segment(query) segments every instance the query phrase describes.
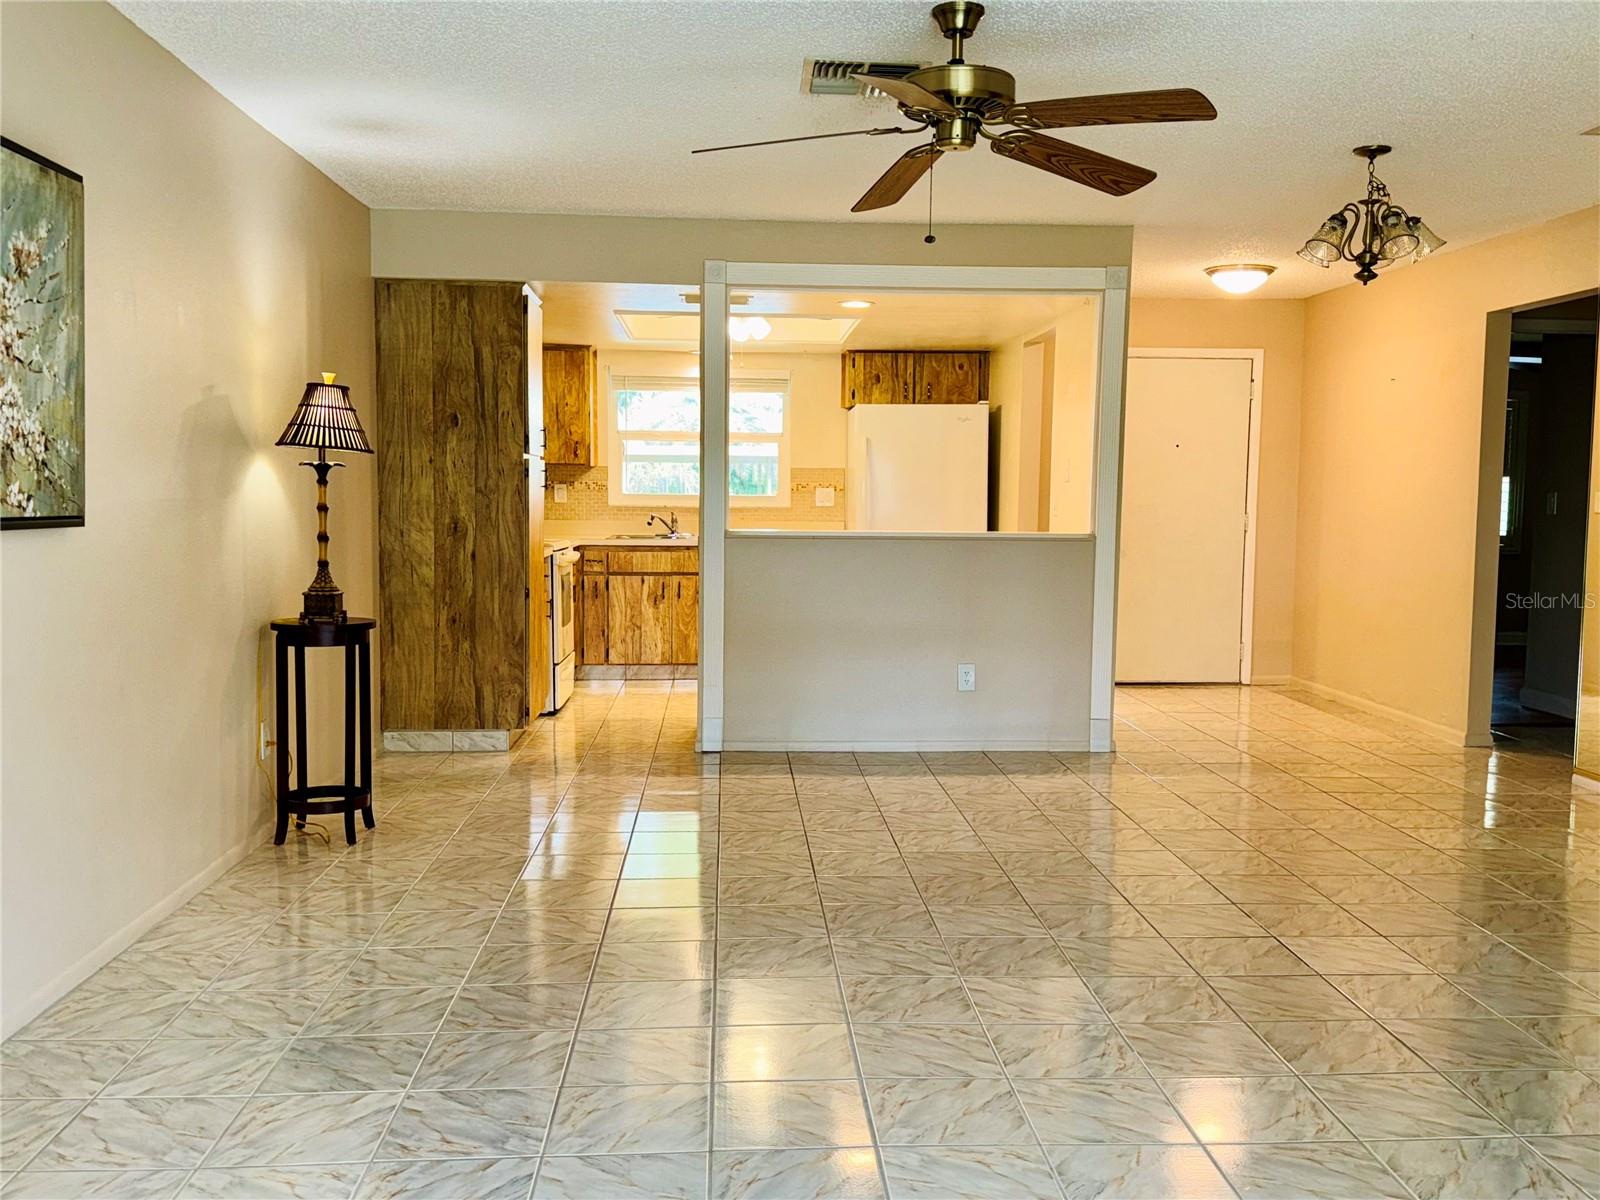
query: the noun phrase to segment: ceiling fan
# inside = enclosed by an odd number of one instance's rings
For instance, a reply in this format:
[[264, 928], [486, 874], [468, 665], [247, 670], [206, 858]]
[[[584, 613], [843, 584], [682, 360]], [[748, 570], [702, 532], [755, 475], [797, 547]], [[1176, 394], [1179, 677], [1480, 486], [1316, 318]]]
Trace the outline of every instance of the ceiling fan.
[[931, 132], [932, 140], [905, 153], [852, 206], [853, 213], [886, 207], [898, 202], [945, 152], [972, 150], [980, 137], [988, 141], [992, 152], [1112, 195], [1127, 195], [1155, 179], [1154, 171], [1045, 135], [1038, 130], [1113, 124], [1156, 123], [1215, 119], [1217, 110], [1201, 92], [1185, 88], [1086, 96], [1016, 103], [1014, 77], [1003, 69], [964, 62], [964, 48], [986, 10], [973, 0], [946, 0], [932, 8], [932, 18], [953, 48], [949, 63], [923, 68], [899, 78], [857, 72], [855, 79], [893, 98], [914, 126], [865, 129], [698, 149], [700, 153], [829, 138]]

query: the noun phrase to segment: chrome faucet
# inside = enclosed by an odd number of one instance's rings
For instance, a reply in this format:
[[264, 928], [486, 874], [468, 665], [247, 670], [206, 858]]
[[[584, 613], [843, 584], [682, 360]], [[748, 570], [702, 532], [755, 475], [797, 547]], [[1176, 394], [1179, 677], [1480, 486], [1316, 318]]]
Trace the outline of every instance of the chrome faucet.
[[659, 523], [667, 532], [666, 536], [674, 538], [679, 536], [679, 521], [676, 511], [669, 511], [668, 518], [664, 519], [654, 512], [650, 513], [647, 522], [647, 530], [653, 525]]

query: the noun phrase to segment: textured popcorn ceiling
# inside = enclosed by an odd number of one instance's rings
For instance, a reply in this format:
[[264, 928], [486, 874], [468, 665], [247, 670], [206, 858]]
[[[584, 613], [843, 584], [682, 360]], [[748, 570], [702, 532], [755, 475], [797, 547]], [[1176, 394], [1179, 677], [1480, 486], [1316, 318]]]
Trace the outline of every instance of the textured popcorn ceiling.
[[[120, 9], [236, 104], [372, 207], [816, 220], [923, 220], [925, 189], [888, 212], [855, 218], [848, 207], [910, 139], [864, 138], [689, 158], [691, 147], [887, 124], [897, 116], [890, 102], [801, 94], [803, 57], [942, 59], [944, 46], [921, 3], [892, 0], [563, 0], [559, 3], [188, 2], [116, 0]], [[1593, 3], [1375, 3], [1317, 0], [1273, 2], [1063, 3], [993, 0], [968, 57], [1013, 71], [1021, 99], [1173, 86], [1202, 88], [1222, 114], [1211, 124], [1085, 130], [1068, 136], [1159, 171], [1158, 181], [1128, 199], [1109, 198], [981, 151], [946, 157], [937, 170], [937, 217], [944, 222], [1134, 224], [1136, 294], [1218, 296], [1199, 271], [1215, 261], [1261, 260], [1280, 268], [1259, 296], [1296, 297], [1348, 282], [1348, 272], [1302, 265], [1293, 253], [1327, 212], [1362, 190], [1362, 165], [1348, 149], [1378, 139], [1397, 146], [1383, 170], [1397, 198], [1457, 246], [1596, 203], [1600, 186], [1600, 139], [1579, 136], [1600, 122], [1600, 26]]]

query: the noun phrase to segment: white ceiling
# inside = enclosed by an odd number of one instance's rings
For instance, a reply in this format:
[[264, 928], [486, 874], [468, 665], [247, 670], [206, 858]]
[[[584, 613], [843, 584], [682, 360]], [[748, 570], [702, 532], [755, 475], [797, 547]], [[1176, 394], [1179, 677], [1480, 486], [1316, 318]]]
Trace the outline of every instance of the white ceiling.
[[[1089, 297], [1068, 295], [974, 295], [911, 293], [761, 291], [744, 293], [748, 302], [730, 310], [737, 314], [798, 314], [852, 317], [859, 322], [842, 344], [848, 348], [940, 349], [982, 349], [1041, 332], [1074, 307], [1093, 302]], [[545, 342], [591, 345], [609, 349], [696, 349], [695, 341], [666, 347], [661, 343], [641, 343], [630, 340], [613, 314], [617, 311], [698, 312], [698, 306], [682, 299], [692, 288], [660, 285], [551, 282], [537, 286], [543, 306]], [[758, 352], [792, 353], [817, 350], [839, 354], [840, 346], [751, 341], [737, 345], [739, 354]], [[846, 311], [839, 303], [846, 299], [870, 299], [872, 308]]]
[[[372, 207], [860, 221], [925, 219], [923, 188], [893, 210], [853, 217], [848, 207], [910, 139], [862, 138], [689, 157], [691, 147], [889, 124], [897, 115], [889, 101], [804, 95], [800, 87], [804, 57], [942, 60], [945, 45], [917, 0], [531, 0], [527, 2], [114, 0], [123, 12], [267, 128]], [[993, 0], [967, 58], [1010, 69], [1023, 99], [1177, 86], [1204, 90], [1221, 113], [1215, 123], [1088, 129], [1065, 136], [1159, 171], [1158, 180], [1129, 198], [1111, 198], [981, 151], [945, 157], [937, 170], [936, 216], [943, 222], [1135, 225], [1135, 294], [1217, 296], [1199, 271], [1215, 261], [1266, 261], [1280, 268], [1259, 297], [1298, 297], [1347, 282], [1349, 272], [1304, 265], [1293, 253], [1327, 213], [1362, 190], [1362, 167], [1349, 148], [1380, 139], [1397, 147], [1382, 171], [1397, 198], [1456, 246], [1591, 205], [1600, 199], [1600, 138], [1579, 136], [1600, 123], [1600, 25], [1593, 2], [1308, 0], [1090, 3], [1057, 0]]]

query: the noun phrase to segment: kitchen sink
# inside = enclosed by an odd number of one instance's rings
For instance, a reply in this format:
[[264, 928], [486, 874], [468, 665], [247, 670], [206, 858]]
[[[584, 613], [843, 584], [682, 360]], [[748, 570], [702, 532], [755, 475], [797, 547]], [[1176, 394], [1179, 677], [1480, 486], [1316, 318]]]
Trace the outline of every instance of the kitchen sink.
[[649, 541], [677, 541], [681, 542], [693, 540], [693, 535], [681, 533], [675, 534], [644, 534], [621, 533], [609, 535], [608, 540]]

